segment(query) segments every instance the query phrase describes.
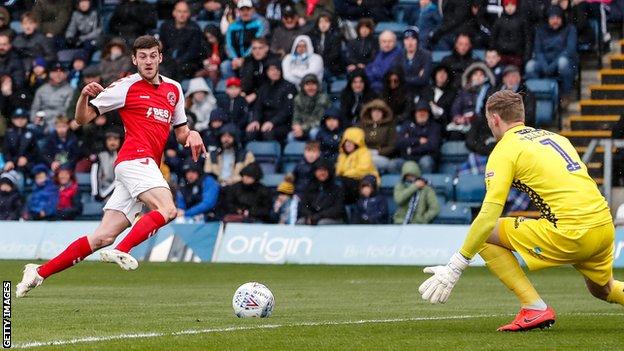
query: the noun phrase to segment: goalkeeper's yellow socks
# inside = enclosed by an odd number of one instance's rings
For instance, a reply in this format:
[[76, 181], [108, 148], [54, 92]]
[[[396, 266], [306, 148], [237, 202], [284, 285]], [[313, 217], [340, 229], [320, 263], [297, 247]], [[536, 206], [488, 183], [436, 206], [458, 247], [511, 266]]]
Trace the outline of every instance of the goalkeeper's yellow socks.
[[622, 305], [624, 305], [624, 282], [620, 281], [614, 280], [611, 290], [608, 296], [607, 297], [607, 301], [611, 303], [618, 303]]
[[519, 263], [510, 250], [493, 244], [486, 243], [483, 248], [479, 253], [486, 263], [489, 270], [501, 280], [503, 284], [515, 294], [520, 301], [523, 308], [538, 310], [546, 310], [547, 306], [541, 298], [529, 280], [520, 266]]

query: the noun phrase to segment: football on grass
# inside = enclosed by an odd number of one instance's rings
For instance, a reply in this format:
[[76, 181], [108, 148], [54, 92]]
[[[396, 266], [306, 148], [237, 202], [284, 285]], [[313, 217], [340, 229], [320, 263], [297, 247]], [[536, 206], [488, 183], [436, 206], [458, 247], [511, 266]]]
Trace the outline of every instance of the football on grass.
[[274, 306], [274, 297], [271, 291], [264, 285], [257, 282], [249, 282], [240, 286], [236, 291], [233, 297], [233, 302], [232, 302], [235, 315], [240, 318], [245, 318], [256, 317], [263, 318], [271, 316]]

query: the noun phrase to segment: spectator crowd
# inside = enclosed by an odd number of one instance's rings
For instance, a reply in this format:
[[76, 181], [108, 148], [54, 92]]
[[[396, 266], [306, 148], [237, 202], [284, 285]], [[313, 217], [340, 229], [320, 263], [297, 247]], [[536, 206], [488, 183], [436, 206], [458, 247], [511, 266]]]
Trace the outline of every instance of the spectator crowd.
[[[41, 0], [0, 2], [0, 49], [0, 220], [65, 220], [80, 217], [84, 201], [105, 202], [115, 188], [113, 164], [125, 135], [117, 113], [104, 114], [82, 127], [74, 121], [74, 107], [83, 86], [94, 81], [106, 86], [134, 72], [129, 49], [137, 36], [155, 34], [162, 43], [161, 73], [183, 83], [190, 126], [200, 133], [209, 152], [196, 164], [171, 133], [161, 165], [164, 177], [171, 183], [180, 217], [187, 219], [299, 224], [378, 223], [430, 223], [442, 206], [425, 176], [440, 170], [440, 148], [444, 141], [463, 141], [471, 153], [458, 172], [480, 174], [495, 143], [485, 121], [485, 101], [495, 92], [506, 88], [523, 94], [528, 125], [535, 125], [535, 98], [523, 82], [528, 78], [551, 77], [559, 81], [563, 108], [569, 102], [578, 67], [577, 43], [596, 40], [588, 19], [605, 20], [604, 4], [580, 0], [422, 0], [403, 14], [406, 27], [399, 31], [375, 29], [382, 23], [394, 21], [397, 0], [274, 0], [140, 1]], [[293, 142], [305, 143], [303, 156], [274, 190], [263, 185], [263, 176], [277, 170], [268, 168], [246, 146], [253, 141], [275, 141], [282, 147]], [[380, 190], [381, 175], [400, 174], [391, 196], [396, 210]], [[91, 191], [80, 190], [76, 176], [90, 173]], [[432, 52], [447, 51], [443, 59], [434, 61]], [[610, 41], [605, 27], [600, 38]]]

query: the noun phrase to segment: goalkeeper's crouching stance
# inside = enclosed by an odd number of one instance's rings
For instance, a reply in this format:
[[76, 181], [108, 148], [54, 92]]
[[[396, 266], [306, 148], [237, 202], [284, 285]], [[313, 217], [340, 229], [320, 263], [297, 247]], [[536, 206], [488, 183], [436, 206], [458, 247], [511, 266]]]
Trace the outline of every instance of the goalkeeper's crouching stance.
[[[482, 257], [490, 271], [495, 275], [517, 296], [521, 304], [520, 312], [512, 322], [500, 327], [498, 331], [518, 331], [549, 327], [556, 321], [555, 311], [544, 302], [528, 279], [512, 252], [517, 251], [531, 270], [570, 264], [583, 275], [588, 289], [593, 296], [608, 302], [624, 305], [624, 283], [613, 279], [612, 271], [615, 231], [607, 203], [569, 140], [551, 132], [524, 126], [524, 109], [521, 95], [505, 89], [492, 95], [486, 103], [487, 124], [498, 141], [487, 162], [485, 177], [487, 191], [480, 213], [474, 221], [460, 251], [454, 255], [446, 266], [426, 267], [424, 271], [433, 275], [418, 287], [423, 299], [434, 303], [445, 303], [463, 271], [477, 253]], [[539, 220], [520, 218], [500, 218], [511, 186], [527, 193], [541, 213]]]

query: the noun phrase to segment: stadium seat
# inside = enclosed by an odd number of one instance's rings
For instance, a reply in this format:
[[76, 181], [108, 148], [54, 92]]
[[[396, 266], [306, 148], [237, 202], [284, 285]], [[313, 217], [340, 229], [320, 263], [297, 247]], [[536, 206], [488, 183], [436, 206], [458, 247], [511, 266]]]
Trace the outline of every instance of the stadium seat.
[[189, 79], [185, 79], [181, 81], [180, 80], [180, 84], [183, 91], [184, 92], [186, 93], [189, 87], [190, 81]]
[[476, 204], [480, 204], [485, 196], [486, 191], [485, 186], [483, 175], [462, 175], [457, 178], [455, 189], [456, 193], [456, 200], [459, 202], [463, 202]]
[[67, 49], [63, 50], [59, 50], [57, 53], [57, 59], [62, 63], [67, 64], [71, 64], [75, 55], [82, 50], [78, 49]]
[[338, 94], [338, 95], [343, 91], [347, 84], [347, 80], [337, 80], [333, 82], [332, 81], [330, 88], [330, 93], [333, 94]]
[[464, 141], [449, 141], [442, 144], [441, 149], [441, 162], [463, 163], [467, 158], [469, 151], [466, 146]]
[[388, 212], [389, 216], [389, 223], [392, 224], [393, 222], [393, 216], [397, 209], [397, 205], [392, 196], [386, 196]]
[[11, 21], [10, 24], [10, 29], [12, 29], [16, 34], [20, 34], [23, 33], [23, 30], [21, 26], [21, 22], [19, 21]]
[[271, 190], [275, 190], [282, 181], [284, 180], [285, 174], [278, 173], [275, 173], [271, 174], [267, 174], [262, 178], [261, 183], [267, 187], [273, 189]]
[[[551, 79], [527, 79], [526, 84], [528, 90], [535, 94], [536, 100], [536, 126], [549, 125], [554, 121], [557, 115], [559, 97], [557, 80]], [[561, 122], [559, 119], [559, 125]]]
[[214, 87], [214, 92], [219, 93], [225, 93], [226, 89], [226, 87], [225, 80], [220, 80], [217, 84], [215, 88]]
[[438, 62], [439, 62], [445, 57], [449, 55], [450, 55], [451, 51], [441, 51], [437, 50], [439, 51], [432, 51], [432, 61], [437, 63]]
[[463, 204], [455, 203], [447, 203], [440, 206], [440, 212], [433, 221], [434, 224], [462, 224], [466, 225], [471, 223], [472, 217], [471, 208]]
[[420, 6], [416, 4], [408, 2], [400, 2], [394, 6], [392, 11], [394, 20], [399, 23], [412, 24], [417, 23], [420, 10]]
[[253, 141], [248, 143], [246, 149], [254, 155], [256, 162], [258, 162], [264, 173], [266, 177], [266, 175], [275, 173], [279, 164], [281, 156], [281, 148], [279, 143], [274, 141]]
[[455, 162], [444, 162], [439, 165], [438, 170], [440, 173], [452, 175], [457, 175], [461, 163]]
[[98, 50], [94, 52], [91, 59], [92, 63], [99, 63], [101, 61], [101, 57], [102, 53], [101, 50]]
[[77, 218], [83, 220], [98, 220], [102, 217], [103, 213], [103, 209], [104, 203], [98, 202], [93, 200], [88, 202], [83, 203], [83, 208], [82, 215]]
[[396, 35], [398, 39], [402, 39], [404, 30], [409, 27], [408, 26], [408, 25], [404, 23], [390, 22], [379, 22], [375, 27], [375, 34], [378, 35], [384, 31], [388, 30], [394, 32]]
[[89, 193], [91, 190], [91, 180], [90, 173], [76, 173], [75, 176], [76, 176], [76, 180], [80, 190]]
[[380, 193], [390, 197], [394, 196], [393, 195], [393, 191], [394, 187], [397, 183], [401, 181], [401, 175], [399, 174], [386, 174], [381, 177], [381, 183], [379, 187], [379, 191]]
[[295, 142], [289, 142], [284, 148], [282, 159], [282, 169], [284, 173], [288, 173], [292, 172], [297, 164], [303, 157], [305, 142], [293, 141]]
[[422, 178], [426, 179], [431, 187], [435, 190], [436, 194], [443, 196], [445, 198], [444, 202], [453, 198], [453, 176], [450, 174], [423, 174]]

